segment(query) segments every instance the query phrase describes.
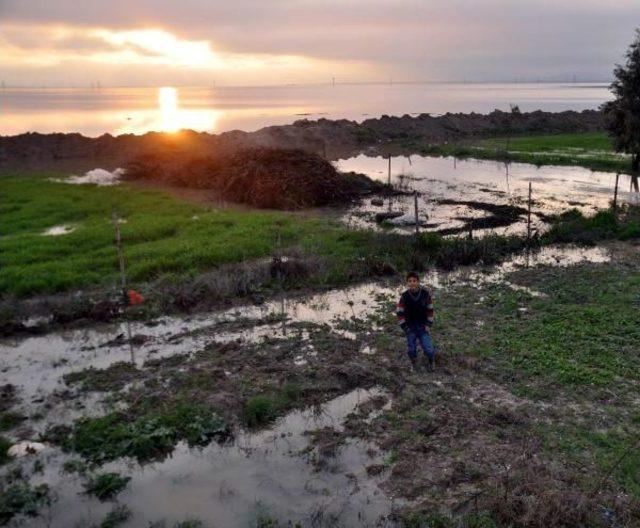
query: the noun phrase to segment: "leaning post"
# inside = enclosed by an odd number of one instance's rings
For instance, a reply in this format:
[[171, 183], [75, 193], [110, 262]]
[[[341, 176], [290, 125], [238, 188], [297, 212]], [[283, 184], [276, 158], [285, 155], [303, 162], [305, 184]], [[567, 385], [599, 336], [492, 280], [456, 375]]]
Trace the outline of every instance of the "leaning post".
[[414, 190], [414, 203], [415, 225], [415, 229], [416, 243], [420, 242], [419, 241], [419, 215], [418, 198], [418, 194], [417, 190]]
[[531, 236], [531, 219], [532, 197], [532, 183], [530, 180], [528, 191], [528, 200], [527, 223], [527, 245], [530, 246]]
[[616, 175], [614, 193], [612, 208], [614, 216], [616, 215], [617, 209], [617, 200], [618, 190], [619, 178], [620, 174], [618, 172]]

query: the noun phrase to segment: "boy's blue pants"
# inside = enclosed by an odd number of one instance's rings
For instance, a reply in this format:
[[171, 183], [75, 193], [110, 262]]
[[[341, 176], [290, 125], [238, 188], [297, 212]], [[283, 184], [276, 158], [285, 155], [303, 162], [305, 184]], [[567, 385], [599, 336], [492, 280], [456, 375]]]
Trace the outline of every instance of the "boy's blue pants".
[[407, 350], [409, 357], [414, 359], [417, 358], [417, 342], [419, 341], [421, 347], [426, 356], [430, 359], [434, 357], [434, 350], [430, 335], [424, 326], [420, 326], [414, 327], [410, 326], [407, 330], [406, 334], [407, 342]]

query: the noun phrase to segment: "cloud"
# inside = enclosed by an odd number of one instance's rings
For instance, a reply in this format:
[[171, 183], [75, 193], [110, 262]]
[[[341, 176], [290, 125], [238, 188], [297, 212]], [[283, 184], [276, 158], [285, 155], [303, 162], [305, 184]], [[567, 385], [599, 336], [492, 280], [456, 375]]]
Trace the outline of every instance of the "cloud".
[[[116, 34], [146, 31], [163, 31], [181, 42], [199, 43], [202, 54], [207, 46], [211, 53], [234, 57], [295, 57], [322, 62], [326, 67], [318, 69], [317, 80], [324, 79], [333, 68], [353, 81], [359, 75], [375, 75], [413, 80], [548, 78], [577, 73], [583, 78], [604, 79], [609, 77], [614, 63], [620, 60], [633, 35], [638, 13], [637, 0], [414, 0], [237, 0], [233, 2], [210, 0], [130, 0], [90, 1], [60, 0], [45, 3], [40, 0], [0, 0], [0, 33], [4, 33], [3, 26], [49, 28], [58, 27], [75, 28], [78, 35], [53, 42], [46, 48], [91, 53], [103, 46], [105, 53], [114, 53], [113, 47], [128, 47], [129, 56], [157, 55], [157, 51], [133, 41], [115, 42], [81, 34], [98, 29]], [[30, 35], [12, 40], [14, 47], [33, 47], [33, 31]], [[45, 29], [41, 41], [49, 39]], [[294, 67], [289, 76], [296, 76]]]

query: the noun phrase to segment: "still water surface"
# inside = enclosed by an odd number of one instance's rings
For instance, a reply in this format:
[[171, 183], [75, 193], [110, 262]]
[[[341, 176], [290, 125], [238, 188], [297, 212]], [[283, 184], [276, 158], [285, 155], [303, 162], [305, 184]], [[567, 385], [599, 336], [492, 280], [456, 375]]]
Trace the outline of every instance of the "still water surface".
[[129, 133], [140, 134], [150, 131], [175, 131], [184, 128], [216, 133], [238, 129], [252, 131], [270, 125], [289, 124], [299, 119], [342, 118], [360, 121], [385, 114], [392, 115], [428, 113], [436, 115], [448, 112], [489, 112], [495, 109], [509, 110], [511, 104], [517, 104], [524, 111], [538, 110], [553, 111], [594, 109], [612, 96], [605, 84], [435, 84], [396, 84], [302, 85], [271, 87], [130, 87], [108, 88], [5, 88], [0, 91], [0, 135], [12, 135], [30, 131], [43, 133], [60, 132], [78, 132], [91, 137], [109, 133], [116, 135]]

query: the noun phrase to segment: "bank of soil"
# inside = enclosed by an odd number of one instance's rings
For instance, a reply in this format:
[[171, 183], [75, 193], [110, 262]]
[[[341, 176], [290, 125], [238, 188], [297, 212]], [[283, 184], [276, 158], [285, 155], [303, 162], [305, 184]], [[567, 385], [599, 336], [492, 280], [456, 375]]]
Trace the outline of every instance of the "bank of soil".
[[128, 163], [134, 156], [153, 155], [178, 148], [188, 150], [195, 155], [230, 155], [242, 149], [258, 147], [300, 149], [321, 155], [328, 160], [349, 157], [368, 147], [376, 148], [386, 143], [399, 145], [404, 141], [409, 141], [414, 145], [442, 144], [469, 138], [532, 134], [548, 134], [598, 131], [604, 128], [603, 116], [599, 111], [591, 110], [584, 111], [509, 113], [496, 110], [489, 114], [447, 114], [435, 117], [428, 114], [397, 117], [383, 116], [378, 119], [368, 119], [360, 123], [353, 121], [320, 119], [316, 121], [301, 120], [291, 125], [267, 127], [252, 133], [237, 131], [215, 134], [184, 131], [177, 134], [148, 133], [140, 136], [130, 135], [113, 136], [106, 134], [97, 138], [90, 138], [77, 134], [43, 134], [33, 133], [0, 137], [0, 169], [90, 170], [97, 166], [114, 169]]

